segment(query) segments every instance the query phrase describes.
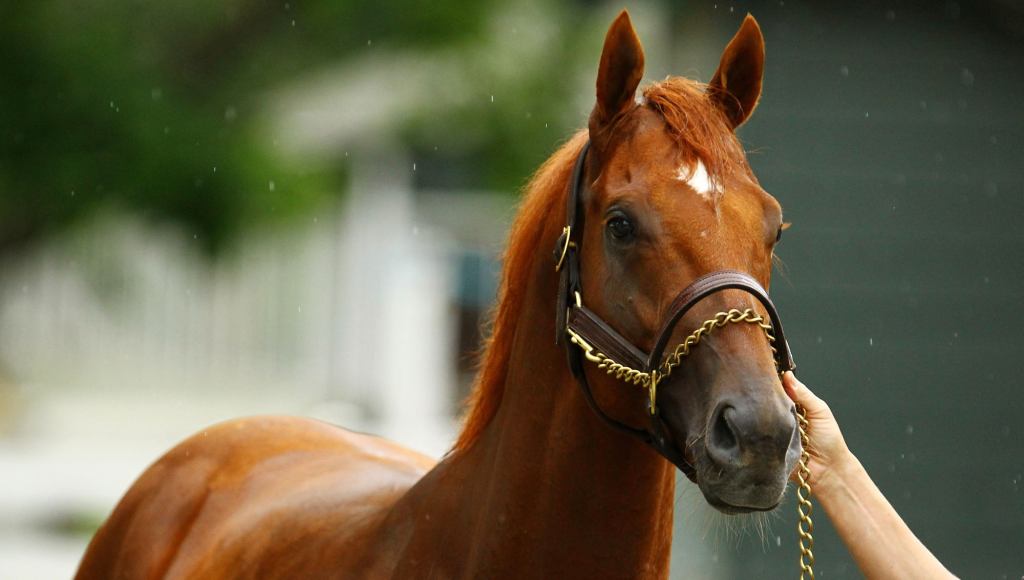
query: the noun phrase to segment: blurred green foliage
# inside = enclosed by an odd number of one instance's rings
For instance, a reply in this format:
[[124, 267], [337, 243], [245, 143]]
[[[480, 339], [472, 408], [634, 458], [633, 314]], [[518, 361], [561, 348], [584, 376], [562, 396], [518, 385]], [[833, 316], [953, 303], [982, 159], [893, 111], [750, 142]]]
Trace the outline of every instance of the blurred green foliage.
[[340, 167], [299, 166], [276, 155], [273, 139], [263, 133], [257, 102], [267, 91], [325, 63], [353, 57], [370, 42], [403, 48], [424, 49], [470, 41], [479, 33], [489, 2], [450, 0], [296, 0], [289, 2], [253, 0], [148, 2], [134, 0], [43, 0], [36, 2], [9, 2], [0, 9], [0, 150], [0, 257], [8, 255], [103, 207], [120, 207], [159, 221], [178, 223], [209, 250], [216, 249], [242, 226], [298, 214], [340, 189]]

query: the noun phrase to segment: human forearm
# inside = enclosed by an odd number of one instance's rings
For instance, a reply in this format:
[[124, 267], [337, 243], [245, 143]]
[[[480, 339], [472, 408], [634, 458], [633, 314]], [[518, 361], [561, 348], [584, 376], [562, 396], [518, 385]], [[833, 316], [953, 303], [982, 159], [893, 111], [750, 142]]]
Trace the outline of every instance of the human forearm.
[[907, 578], [935, 579], [937, 578], [955, 578], [931, 553], [910, 530], [871, 479], [856, 457], [847, 450], [838, 456], [831, 468], [817, 483], [815, 494], [864, 575], [870, 579]]

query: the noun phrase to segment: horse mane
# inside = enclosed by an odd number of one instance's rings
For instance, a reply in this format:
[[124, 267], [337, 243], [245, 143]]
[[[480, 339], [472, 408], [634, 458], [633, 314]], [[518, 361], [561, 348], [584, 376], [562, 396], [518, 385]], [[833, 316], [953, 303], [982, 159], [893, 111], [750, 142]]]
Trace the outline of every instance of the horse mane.
[[580, 131], [554, 153], [536, 172], [525, 189], [525, 196], [510, 230], [508, 245], [503, 258], [504, 265], [489, 337], [485, 339], [482, 359], [476, 382], [467, 402], [468, 410], [463, 428], [452, 451], [464, 450], [474, 442], [496, 413], [502, 399], [516, 325], [522, 309], [527, 283], [542, 233], [547, 222], [545, 218], [563, 204], [573, 164], [588, 137], [586, 131]]
[[[525, 292], [547, 216], [558, 211], [564, 201], [573, 164], [588, 137], [588, 132], [583, 129], [556, 151], [535, 173], [526, 187], [524, 198], [510, 231], [490, 334], [482, 348], [483, 354], [475, 385], [467, 401], [467, 413], [462, 430], [453, 448], [453, 452], [465, 450], [475, 442], [497, 412], [502, 399], [516, 325], [522, 310]], [[707, 85], [679, 77], [670, 77], [663, 81], [648, 85], [642, 92], [647, 106], [661, 114], [669, 131], [684, 149], [701, 160], [710, 176], [721, 178], [738, 169], [749, 171], [742, 162], [743, 152], [723, 112], [707, 97]]]

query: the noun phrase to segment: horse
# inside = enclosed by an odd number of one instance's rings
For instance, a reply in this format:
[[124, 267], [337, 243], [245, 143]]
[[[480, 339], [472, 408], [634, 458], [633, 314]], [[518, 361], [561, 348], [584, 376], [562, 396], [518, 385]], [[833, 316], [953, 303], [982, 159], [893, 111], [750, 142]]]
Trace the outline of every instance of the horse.
[[[509, 235], [493, 321], [462, 430], [451, 450], [439, 462], [382, 439], [308, 419], [273, 416], [231, 420], [198, 433], [167, 452], [139, 477], [92, 539], [78, 569], [76, 579], [211, 578], [665, 578], [668, 572], [677, 466], [694, 481], [709, 504], [728, 514], [772, 510], [779, 504], [801, 448], [793, 406], [781, 387], [771, 333], [778, 317], [754, 286], [768, 288], [775, 246], [783, 228], [781, 205], [758, 184], [734, 130], [749, 118], [761, 95], [765, 39], [749, 14], [723, 52], [718, 69], [708, 84], [673, 76], [639, 89], [645, 55], [628, 14], [623, 10], [608, 29], [597, 72], [596, 103], [585, 128], [567, 140], [533, 175]], [[683, 365], [678, 349], [675, 372], [626, 368], [608, 352], [603, 360], [584, 331], [566, 337], [563, 326], [589, 312], [601, 331], [646, 353], [682, 336], [660, 324], [670, 313], [689, 329], [730, 307], [746, 308], [744, 324], [717, 324], [698, 337]], [[738, 270], [729, 279], [681, 308], [674, 298], [704, 274]], [[621, 432], [658, 416], [660, 431], [645, 439]], [[569, 194], [577, 207], [561, 211]]]

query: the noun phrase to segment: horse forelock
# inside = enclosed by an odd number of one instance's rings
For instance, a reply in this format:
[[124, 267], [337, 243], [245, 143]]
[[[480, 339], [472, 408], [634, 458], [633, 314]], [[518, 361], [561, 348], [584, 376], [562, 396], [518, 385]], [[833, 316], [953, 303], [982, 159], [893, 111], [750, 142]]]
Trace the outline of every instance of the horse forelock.
[[[669, 132], [686, 151], [695, 158], [693, 163], [686, 164], [680, 176], [685, 180], [693, 177], [695, 172], [702, 166], [710, 183], [723, 184], [728, 176], [738, 172], [749, 173], [742, 147], [735, 135], [724, 112], [707, 96], [708, 86], [702, 83], [681, 77], [669, 77], [663, 81], [650, 84], [643, 89], [644, 105], [649, 107], [661, 116]], [[710, 193], [719, 195], [723, 192], [719, 186]]]
[[470, 447], [478, 438], [497, 412], [503, 396], [516, 326], [522, 314], [525, 294], [535, 257], [549, 216], [558, 212], [565, 200], [566, 190], [574, 161], [587, 139], [587, 132], [582, 130], [555, 152], [536, 172], [525, 189], [525, 195], [511, 228], [504, 256], [496, 306], [491, 314], [490, 331], [484, 343], [479, 368], [472, 392], [469, 396], [463, 428], [453, 448], [456, 452]]

